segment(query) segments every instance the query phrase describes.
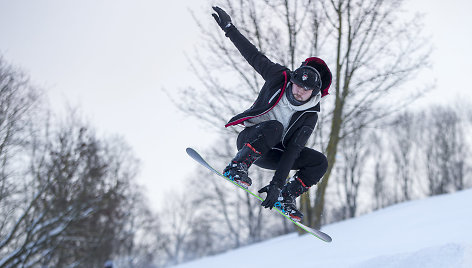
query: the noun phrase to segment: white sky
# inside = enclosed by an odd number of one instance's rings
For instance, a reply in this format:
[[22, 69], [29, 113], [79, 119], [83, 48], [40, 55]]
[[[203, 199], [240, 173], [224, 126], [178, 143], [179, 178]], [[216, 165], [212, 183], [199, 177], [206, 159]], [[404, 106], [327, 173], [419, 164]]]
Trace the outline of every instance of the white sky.
[[[142, 161], [142, 172], [138, 180], [145, 186], [154, 206], [158, 207], [164, 193], [182, 186], [184, 178], [192, 175], [196, 165], [185, 155], [185, 147], [204, 148], [212, 143], [211, 133], [206, 132], [199, 123], [186, 117], [177, 110], [162, 91], [164, 87], [171, 91], [191, 85], [196, 80], [186, 65], [185, 53], [190, 54], [200, 34], [188, 10], [193, 9], [198, 17], [212, 21], [210, 4], [205, 1], [119, 0], [0, 0], [0, 52], [7, 61], [19, 67], [31, 76], [33, 82], [46, 89], [54, 109], [60, 113], [68, 105], [78, 105], [86, 117], [101, 133], [122, 135], [133, 148], [136, 154]], [[431, 34], [435, 49], [432, 59], [434, 65], [433, 72], [437, 80], [438, 90], [430, 94], [428, 100], [439, 102], [445, 100], [449, 102], [459, 98], [471, 98], [470, 74], [472, 70], [472, 15], [472, 2], [467, 0], [432, 1], [417, 0], [408, 5], [414, 10], [426, 13], [426, 30]]]

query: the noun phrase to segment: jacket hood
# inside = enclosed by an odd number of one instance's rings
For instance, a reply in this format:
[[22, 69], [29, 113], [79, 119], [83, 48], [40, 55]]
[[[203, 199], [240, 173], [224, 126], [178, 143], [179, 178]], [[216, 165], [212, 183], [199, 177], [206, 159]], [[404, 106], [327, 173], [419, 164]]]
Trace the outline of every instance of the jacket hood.
[[317, 57], [311, 57], [309, 58], [308, 58], [303, 62], [301, 66], [310, 66], [314, 68], [320, 73], [322, 82], [321, 93], [321, 97], [323, 97], [329, 94], [328, 90], [332, 82], [332, 75], [330, 70], [325, 62], [321, 59]]

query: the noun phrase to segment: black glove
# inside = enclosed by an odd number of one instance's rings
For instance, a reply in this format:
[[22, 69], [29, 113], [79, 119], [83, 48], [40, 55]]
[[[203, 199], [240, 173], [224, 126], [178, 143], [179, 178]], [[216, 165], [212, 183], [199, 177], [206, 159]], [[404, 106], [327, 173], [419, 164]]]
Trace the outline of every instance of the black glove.
[[230, 16], [222, 9], [220, 7], [216, 6], [212, 7], [216, 12], [218, 14], [213, 13], [212, 15], [222, 30], [226, 32], [228, 29], [232, 24]]
[[266, 208], [272, 209], [273, 206], [274, 208], [274, 204], [278, 201], [279, 195], [280, 197], [281, 188], [272, 183], [262, 188], [257, 192], [261, 193], [266, 192], [267, 194], [266, 198], [262, 203], [261, 205]]

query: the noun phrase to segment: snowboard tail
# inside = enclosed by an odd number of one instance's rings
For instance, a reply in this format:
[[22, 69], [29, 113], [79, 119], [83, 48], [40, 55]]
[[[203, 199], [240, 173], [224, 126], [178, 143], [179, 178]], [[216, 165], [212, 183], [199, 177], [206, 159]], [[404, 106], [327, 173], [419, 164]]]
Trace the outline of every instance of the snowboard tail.
[[[215, 169], [209, 164], [204, 159], [198, 152], [191, 148], [187, 148], [186, 151], [189, 156], [197, 162], [219, 176], [230, 182], [239, 188], [245, 191], [249, 194], [261, 201], [265, 201], [260, 196], [247, 189], [226, 177], [220, 172]], [[286, 218], [305, 231], [325, 242], [331, 242], [332, 238], [327, 234], [323, 232], [309, 227], [303, 224], [292, 219], [287, 215], [282, 212], [279, 208], [275, 207], [273, 209]]]

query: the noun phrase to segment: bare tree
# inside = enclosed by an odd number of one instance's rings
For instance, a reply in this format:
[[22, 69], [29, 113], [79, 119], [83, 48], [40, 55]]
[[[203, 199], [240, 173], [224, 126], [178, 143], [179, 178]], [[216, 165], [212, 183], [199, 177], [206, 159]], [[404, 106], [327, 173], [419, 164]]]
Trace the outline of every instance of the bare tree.
[[415, 175], [413, 172], [415, 168], [414, 166], [415, 158], [414, 152], [417, 141], [417, 133], [418, 129], [416, 126], [416, 118], [414, 114], [406, 112], [397, 116], [389, 131], [390, 151], [392, 152], [395, 165], [395, 184], [400, 186], [400, 190], [401, 196], [399, 201], [407, 201], [411, 199], [413, 179]]
[[[311, 198], [304, 198], [305, 214], [311, 215], [303, 219], [310, 225], [320, 226], [325, 202], [325, 194], [332, 169], [336, 162], [336, 155], [341, 140], [357, 130], [371, 124], [399, 109], [417, 97], [417, 94], [409, 94], [401, 87], [427, 65], [429, 52], [421, 33], [420, 16], [415, 16], [407, 19], [401, 8], [402, 0], [390, 1], [373, 0], [365, 1], [350, 1], [346, 0], [332, 1], [268, 1], [260, 2], [246, 0], [235, 2], [226, 1], [222, 5], [232, 17], [235, 24], [247, 38], [272, 60], [292, 68], [312, 53], [317, 54], [326, 59], [334, 75], [332, 95], [323, 102], [325, 115], [323, 124], [323, 150], [327, 155], [330, 165], [324, 178], [318, 185], [314, 205], [310, 203]], [[245, 62], [236, 50], [215, 25], [210, 27], [200, 24], [205, 45], [205, 52], [198, 51], [192, 61], [193, 70], [201, 80], [203, 86], [199, 88], [193, 87], [183, 91], [179, 99], [179, 106], [183, 111], [204, 121], [217, 131], [233, 115], [250, 106], [263, 82]], [[361, 117], [366, 118], [361, 125], [355, 122]], [[239, 130], [229, 129], [232, 133], [236, 134]]]
[[[19, 193], [19, 201], [25, 204], [12, 211], [13, 218], [0, 247], [8, 253], [0, 258], [0, 267], [11, 267], [15, 266], [30, 267], [40, 264], [62, 267], [73, 264], [94, 267], [99, 267], [116, 252], [132, 241], [133, 236], [124, 232], [128, 220], [127, 216], [134, 205], [132, 197], [128, 189], [132, 187], [131, 180], [136, 175], [136, 166], [130, 153], [123, 149], [123, 144], [115, 141], [108, 144], [98, 139], [81, 124], [69, 119], [65, 125], [47, 133], [51, 134], [40, 147], [30, 148], [34, 152], [29, 171], [25, 175], [29, 184], [28, 188]], [[30, 144], [39, 145], [35, 142]]]
[[[31, 86], [27, 77], [22, 73], [11, 66], [0, 56], [0, 202], [5, 205], [0, 206], [0, 210], [5, 209], [1, 214], [8, 215], [7, 211], [11, 209], [9, 200], [17, 191], [16, 187], [13, 182], [16, 180], [15, 176], [19, 175], [13, 166], [15, 162], [14, 159], [18, 152], [21, 151], [23, 145], [28, 142], [25, 134], [30, 122], [29, 120], [37, 107], [40, 100], [39, 90]], [[8, 217], [2, 217], [2, 221], [8, 219]], [[0, 226], [4, 225], [0, 223]]]
[[40, 101], [41, 92], [30, 83], [26, 76], [8, 65], [0, 58], [0, 211], [2, 216], [0, 220], [0, 267], [36, 267], [40, 265], [60, 267], [71, 265], [90, 267], [101, 267], [105, 261], [124, 248], [132, 246], [134, 235], [131, 224], [134, 214], [130, 213], [136, 207], [136, 196], [140, 194], [133, 182], [138, 170], [138, 162], [124, 141], [115, 137], [99, 138], [94, 134], [93, 128], [84, 123], [73, 113], [62, 123], [55, 121]]
[[436, 106], [431, 108], [428, 112], [422, 115], [423, 118], [421, 128], [422, 134], [422, 152], [425, 165], [428, 189], [428, 194], [431, 195], [443, 194], [455, 190], [459, 190], [464, 188], [464, 181], [467, 169], [466, 160], [470, 152], [469, 146], [466, 142], [464, 134], [464, 127], [456, 111], [447, 107]]
[[[357, 128], [370, 125], [399, 109], [416, 97], [408, 94], [392, 103], [393, 92], [398, 92], [406, 81], [410, 80], [422, 69], [427, 65], [428, 53], [425, 49], [425, 40], [421, 38], [421, 25], [417, 25], [420, 19], [417, 15], [410, 20], [399, 19], [402, 1], [383, 1], [379, 0], [361, 1], [340, 1], [321, 1], [324, 13], [328, 22], [325, 26], [332, 29], [330, 38], [336, 45], [335, 62], [334, 67], [335, 79], [334, 84], [335, 95], [326, 153], [330, 164], [324, 178], [318, 186], [315, 205], [315, 226], [319, 226], [321, 222], [321, 215], [323, 211], [325, 194], [332, 168], [335, 164], [339, 142]], [[364, 118], [363, 125], [355, 124], [359, 117]]]
[[357, 130], [357, 132], [342, 140], [342, 148], [340, 152], [342, 160], [338, 166], [339, 172], [338, 171], [340, 183], [338, 183], [338, 187], [342, 188], [341, 195], [344, 199], [342, 218], [343, 219], [351, 218], [356, 216], [359, 191], [362, 179], [365, 175], [364, 168], [370, 152], [364, 129]]
[[130, 194], [131, 197], [126, 199], [126, 204], [123, 205], [123, 210], [126, 215], [124, 216], [125, 222], [123, 230], [117, 234], [120, 238], [116, 239], [118, 243], [121, 241], [127, 241], [118, 247], [114, 247], [114, 252], [110, 258], [117, 267], [127, 268], [142, 267], [163, 267], [165, 262], [162, 252], [162, 243], [165, 242], [162, 227], [165, 221], [162, 220], [165, 216], [154, 211], [148, 206], [149, 202], [142, 194], [142, 189], [136, 186], [130, 187], [127, 191], [135, 191], [137, 194]]
[[387, 152], [388, 145], [384, 144], [384, 138], [382, 137], [382, 133], [373, 133], [370, 140], [372, 141], [372, 153], [371, 155], [373, 159], [373, 175], [374, 179], [373, 188], [373, 201], [374, 199], [373, 209], [375, 210], [383, 208], [395, 202], [389, 193], [390, 193], [388, 185], [387, 186], [388, 171], [387, 167], [390, 167], [389, 155]]
[[[27, 130], [34, 112], [36, 111], [41, 99], [39, 90], [31, 85], [27, 76], [10, 65], [0, 56], [0, 212], [2, 216], [0, 219], [0, 267], [5, 267], [9, 260], [3, 257], [15, 254], [13, 246], [23, 242], [17, 238], [16, 234], [23, 231], [24, 226], [23, 222], [29, 219], [28, 215], [32, 210], [33, 204], [22, 199], [22, 193], [25, 187], [29, 186], [26, 181], [22, 179], [24, 169], [22, 165], [17, 165], [23, 160], [20, 155], [24, 147], [28, 142]], [[36, 192], [30, 193], [29, 200], [37, 200], [45, 188], [38, 188]]]

